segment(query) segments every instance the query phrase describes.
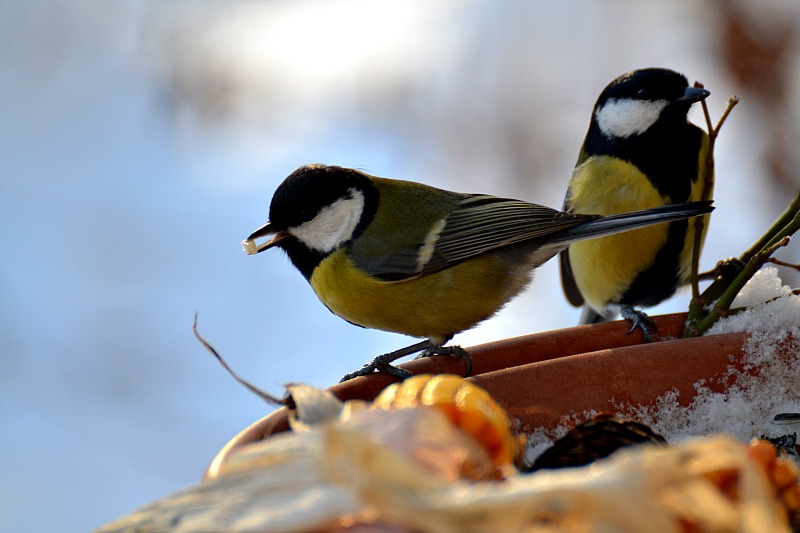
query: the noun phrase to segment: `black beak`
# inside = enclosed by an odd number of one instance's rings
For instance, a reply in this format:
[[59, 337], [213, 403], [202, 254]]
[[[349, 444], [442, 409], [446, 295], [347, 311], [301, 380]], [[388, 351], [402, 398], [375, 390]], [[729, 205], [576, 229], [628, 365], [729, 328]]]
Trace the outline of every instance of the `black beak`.
[[[249, 255], [254, 255], [271, 248], [290, 235], [284, 231], [276, 231], [274, 227], [268, 221], [266, 224], [257, 229], [252, 233], [241, 243], [245, 252]], [[255, 240], [272, 235], [271, 239], [259, 245]]]
[[705, 99], [710, 95], [710, 91], [703, 88], [693, 87], [687, 87], [684, 92], [683, 96], [677, 99], [677, 102], [688, 103], [693, 103], [698, 102]]

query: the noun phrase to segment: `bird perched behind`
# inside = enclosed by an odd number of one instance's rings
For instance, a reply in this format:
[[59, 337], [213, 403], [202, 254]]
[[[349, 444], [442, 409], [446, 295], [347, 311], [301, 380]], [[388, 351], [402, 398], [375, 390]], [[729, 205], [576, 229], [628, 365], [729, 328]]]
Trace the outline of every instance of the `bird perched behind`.
[[[456, 193], [412, 182], [375, 177], [354, 169], [316, 164], [300, 167], [283, 181], [272, 198], [268, 223], [252, 233], [243, 243], [246, 252], [254, 254], [276, 246], [284, 250], [324, 304], [339, 317], [359, 326], [405, 334], [427, 340], [379, 357], [344, 379], [381, 370], [406, 378], [408, 373], [389, 365], [394, 359], [414, 353], [464, 355], [460, 348], [443, 346], [453, 335], [470, 328], [493, 315], [529, 283], [533, 270], [575, 241], [711, 212], [710, 201], [608, 217], [591, 214], [568, 214], [544, 206], [494, 196]], [[256, 240], [270, 236], [269, 240], [257, 245]]]
[[[567, 191], [564, 210], [572, 214], [593, 213], [607, 215], [701, 200], [705, 179], [708, 138], [705, 132], [688, 121], [687, 115], [692, 104], [706, 98], [710, 93], [705, 89], [690, 87], [683, 75], [668, 69], [649, 68], [626, 73], [611, 82], [600, 95], [593, 109], [590, 125]], [[569, 302], [576, 306], [585, 305], [581, 323], [591, 323], [611, 318], [619, 312], [643, 331], [646, 340], [650, 340], [649, 321], [645, 314], [634, 308], [653, 306], [672, 296], [677, 288], [689, 283], [695, 227], [686, 220], [676, 220], [669, 223], [575, 244], [561, 254], [562, 285]], [[703, 238], [709, 225], [705, 220]]]

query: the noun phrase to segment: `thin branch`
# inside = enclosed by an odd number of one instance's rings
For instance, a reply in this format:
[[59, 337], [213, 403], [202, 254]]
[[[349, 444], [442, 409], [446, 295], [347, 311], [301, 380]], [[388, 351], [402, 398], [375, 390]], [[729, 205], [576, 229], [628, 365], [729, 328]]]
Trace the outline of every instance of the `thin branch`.
[[198, 315], [195, 313], [193, 328], [194, 334], [198, 340], [218, 361], [229, 374], [238, 382], [250, 391], [271, 405], [289, 406], [291, 401], [288, 397], [280, 399], [268, 393], [253, 385], [246, 380], [240, 377], [226, 362], [211, 344], [209, 343], [199, 334], [197, 324]]
[[[733, 96], [728, 99], [726, 107], [716, 126], [712, 127], [711, 119], [706, 100], [702, 100], [701, 104], [708, 129], [708, 145], [705, 163], [705, 169], [702, 195], [700, 200], [710, 200], [713, 192], [715, 180], [715, 166], [714, 151], [716, 139], [723, 125], [733, 109], [740, 101], [738, 97]], [[691, 275], [693, 300], [700, 297], [698, 271], [706, 220], [710, 220], [710, 217], [695, 217], [693, 221], [694, 225], [694, 236]], [[695, 81], [695, 87], [703, 88], [703, 84]]]
[[720, 318], [726, 315], [735, 297], [744, 286], [778, 248], [788, 245], [791, 239], [791, 235], [800, 230], [800, 212], [796, 212], [792, 220], [770, 238], [765, 246], [764, 246], [747, 261], [744, 268], [725, 290], [714, 305], [709, 314], [696, 324], [688, 325], [683, 337], [691, 337], [698, 336], [705, 332]]
[[796, 195], [787, 208], [772, 225], [762, 236], [762, 237], [740, 256], [741, 261], [746, 262], [757, 253], [773, 239], [774, 235], [778, 233], [781, 229], [787, 226], [800, 212], [800, 189], [798, 189]]
[[[707, 105], [704, 100], [700, 102], [704, 113], [704, 117], [706, 122], [707, 130], [710, 134], [714, 130], [711, 119], [709, 111]], [[705, 88], [704, 84], [698, 81], [695, 81], [694, 86], [696, 88], [704, 89]]]
[[796, 270], [800, 271], [800, 264], [794, 264], [787, 262], [782, 261], [772, 257], [770, 258], [766, 261], [777, 265]]
[[[703, 188], [700, 200], [710, 200], [713, 192], [715, 180], [715, 166], [714, 151], [716, 139], [724, 123], [734, 107], [739, 103], [739, 97], [733, 96], [728, 99], [726, 107], [716, 126], [712, 125], [711, 117], [706, 100], [702, 100], [701, 104], [708, 131], [708, 144], [705, 161], [705, 167]], [[692, 297], [689, 308], [689, 316], [687, 320], [687, 328], [698, 321], [704, 312], [705, 303], [701, 298], [699, 286], [700, 279], [699, 272], [700, 257], [702, 250], [703, 235], [705, 230], [706, 222], [710, 220], [710, 216], [703, 216], [693, 218], [694, 230], [694, 236], [690, 274]], [[694, 87], [704, 88], [703, 83], [695, 82]]]

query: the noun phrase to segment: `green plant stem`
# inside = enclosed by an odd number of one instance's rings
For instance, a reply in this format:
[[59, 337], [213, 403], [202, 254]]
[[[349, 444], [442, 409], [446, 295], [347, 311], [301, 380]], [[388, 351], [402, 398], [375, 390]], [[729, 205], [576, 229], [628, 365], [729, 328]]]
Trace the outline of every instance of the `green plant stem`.
[[[706, 331], [720, 318], [728, 314], [730, 306], [738, 293], [744, 286], [777, 249], [788, 244], [792, 235], [800, 229], [800, 211], [796, 207], [793, 217], [781, 228], [776, 233], [772, 231], [776, 225], [770, 228], [766, 235], [770, 235], [766, 239], [762, 237], [759, 242], [767, 241], [756, 253], [752, 254], [746, 262], [744, 268], [724, 291], [715, 304], [710, 312], [689, 331], [685, 332], [684, 337], [692, 337], [701, 335]], [[800, 201], [800, 190], [796, 199]]]
[[800, 189], [799, 189], [787, 208], [766, 232], [762, 235], [763, 236], [739, 257], [743, 263], [748, 261], [768, 244], [778, 232], [789, 224], [800, 212]]

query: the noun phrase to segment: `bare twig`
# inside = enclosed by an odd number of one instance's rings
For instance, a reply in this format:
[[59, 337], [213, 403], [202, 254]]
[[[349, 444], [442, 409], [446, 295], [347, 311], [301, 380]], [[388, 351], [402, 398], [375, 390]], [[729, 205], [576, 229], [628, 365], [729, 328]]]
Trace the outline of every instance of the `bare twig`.
[[[694, 235], [690, 276], [692, 291], [692, 299], [690, 303], [685, 331], [685, 335], [695, 331], [697, 322], [705, 315], [705, 309], [709, 301], [700, 294], [699, 284], [700, 280], [699, 265], [703, 239], [706, 223], [710, 220], [710, 216], [703, 216], [694, 218]], [[704, 179], [701, 200], [710, 200], [713, 193], [715, 178], [715, 166], [714, 151], [716, 139], [724, 123], [734, 107], [739, 103], [738, 97], [733, 96], [728, 99], [726, 107], [716, 126], [713, 126], [707, 103], [704, 99], [701, 103], [708, 132], [708, 143], [705, 161]], [[695, 87], [704, 88], [703, 83], [695, 82]], [[720, 286], [721, 281], [715, 285]]]
[[800, 264], [794, 264], [787, 262], [782, 261], [771, 257], [766, 261], [780, 266], [800, 271]]
[[800, 189], [798, 189], [796, 195], [787, 208], [772, 225], [762, 236], [762, 237], [740, 256], [740, 260], [746, 262], [757, 253], [773, 239], [774, 235], [789, 224], [800, 212]]
[[291, 401], [288, 396], [286, 398], [280, 399], [268, 393], [253, 385], [246, 380], [240, 377], [226, 362], [211, 344], [206, 341], [198, 332], [197, 321], [198, 316], [195, 312], [193, 327], [194, 334], [198, 340], [218, 361], [229, 374], [238, 382], [250, 391], [268, 403], [272, 405], [288, 406]]
[[[716, 139], [724, 123], [734, 107], [739, 103], [738, 97], [733, 96], [728, 99], [726, 108], [716, 125], [712, 126], [711, 118], [706, 101], [702, 99], [701, 103], [708, 131], [708, 144], [706, 156], [703, 189], [700, 200], [710, 200], [713, 192], [715, 179], [715, 168], [714, 151]], [[693, 221], [694, 225], [694, 236], [691, 272], [692, 298], [697, 300], [700, 296], [698, 271], [704, 231], [706, 222], [711, 217], [695, 217]], [[704, 88], [703, 83], [695, 82], [695, 87]]]

